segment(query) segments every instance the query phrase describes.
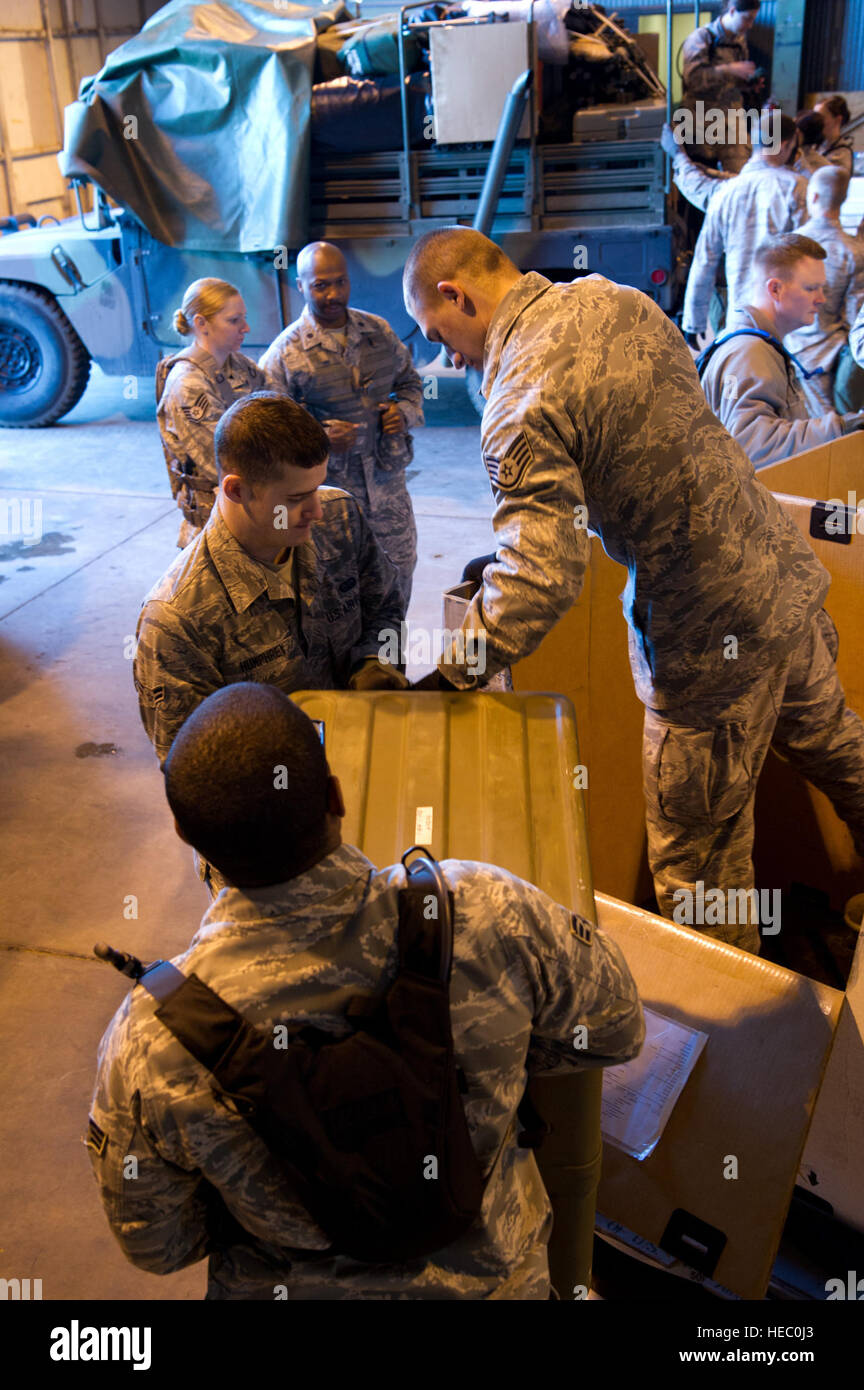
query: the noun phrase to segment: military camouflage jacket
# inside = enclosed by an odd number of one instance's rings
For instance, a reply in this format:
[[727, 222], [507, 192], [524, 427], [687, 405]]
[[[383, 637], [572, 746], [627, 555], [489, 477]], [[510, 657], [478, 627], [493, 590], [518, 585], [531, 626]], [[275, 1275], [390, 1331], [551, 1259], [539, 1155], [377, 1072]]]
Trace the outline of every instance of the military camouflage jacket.
[[[463, 627], [486, 631], [486, 675], [530, 653], [579, 595], [589, 554], [586, 524], [599, 536], [607, 553], [629, 571], [622, 601], [630, 629], [630, 657], [638, 696], [649, 706], [663, 709], [746, 688], [798, 642], [809, 618], [820, 606], [829, 583], [827, 573], [771, 494], [757, 482], [752, 465], [708, 407], [688, 350], [678, 330], [648, 296], [595, 275], [555, 286], [536, 272], [524, 275], [498, 306], [486, 335], [482, 450], [498, 504], [494, 519], [498, 560], [485, 568], [483, 586], [469, 606]], [[443, 674], [461, 688], [472, 684], [467, 668], [441, 663]], [[726, 659], [724, 637], [738, 637], [738, 659]]]
[[221, 370], [206, 349], [194, 348], [194, 359], [182, 358], [170, 370], [156, 412], [163, 444], [170, 455], [182, 461], [190, 458], [197, 474], [218, 484], [218, 472], [214, 455], [214, 434], [219, 421], [231, 403], [230, 395], [237, 399], [257, 391], [274, 389], [266, 375], [253, 360], [238, 352], [229, 354]]
[[810, 414], [817, 415], [833, 409], [833, 370], [838, 356], [848, 341], [849, 330], [864, 302], [864, 241], [847, 234], [839, 224], [823, 216], [808, 220], [800, 229], [800, 234], [812, 238], [827, 252], [825, 302], [819, 309], [814, 324], [800, 328], [786, 337], [785, 346], [797, 356], [807, 370], [823, 367], [825, 375], [801, 383]]
[[259, 361], [279, 389], [307, 408], [319, 420], [333, 418], [353, 422], [360, 427], [353, 449], [348, 454], [331, 452], [328, 477], [336, 485], [350, 486], [350, 473], [362, 468], [370, 504], [375, 508], [378, 492], [393, 486], [392, 472], [404, 470], [412, 457], [411, 433], [384, 435], [380, 428], [380, 404], [397, 403], [408, 431], [423, 424], [422, 385], [407, 349], [382, 317], [349, 308], [344, 346], [335, 333], [319, 325], [305, 307], [300, 317], [281, 333]]
[[759, 156], [752, 156], [738, 176], [724, 183], [708, 204], [705, 221], [698, 238], [686, 288], [682, 327], [685, 332], [704, 332], [708, 324], [709, 308], [720, 260], [724, 253], [729, 310], [747, 304], [753, 252], [762, 241], [771, 236], [797, 229], [806, 217], [807, 180], [787, 168], [768, 165]]
[[728, 34], [719, 17], [710, 24], [696, 29], [683, 41], [682, 52], [684, 106], [694, 110], [697, 99], [703, 101], [706, 107], [736, 108], [745, 105], [745, 94], [750, 91], [738, 78], [716, 71], [721, 65], [749, 61], [749, 50], [746, 37]]
[[[394, 1266], [370, 1266], [330, 1252], [326, 1235], [305, 1212], [267, 1148], [244, 1120], [215, 1103], [209, 1074], [155, 1017], [156, 1002], [139, 986], [125, 999], [102, 1039], [92, 1114], [90, 1157], [113, 1232], [130, 1261], [152, 1273], [169, 1273], [204, 1258], [211, 1235], [204, 1193], [209, 1183], [242, 1229], [232, 1242], [210, 1253], [209, 1298], [547, 1299], [549, 1291], [546, 1249], [551, 1212], [532, 1151], [518, 1148], [512, 1123], [529, 1071], [567, 1071], [624, 1062], [639, 1053], [645, 1031], [636, 987], [617, 945], [530, 885], [498, 867], [450, 860], [441, 865], [455, 899], [451, 1016], [456, 1059], [469, 1083], [464, 1102], [471, 1137], [485, 1175], [494, 1167], [480, 1216], [468, 1232], [437, 1256]], [[406, 879], [401, 864], [379, 871], [358, 849], [344, 844], [304, 875], [261, 891], [225, 888], [210, 907], [188, 950], [173, 962], [186, 974], [193, 972], [268, 1034], [279, 1024], [307, 1022], [338, 1035], [348, 1032], [343, 1013], [351, 996], [384, 988], [396, 971], [397, 892]], [[137, 1158], [137, 1177], [123, 1177], [126, 1157]], [[580, 1023], [588, 1030], [575, 1048], [573, 1031]]]
[[380, 629], [400, 630], [402, 608], [395, 569], [371, 532], [356, 502], [341, 490], [326, 488], [320, 490], [324, 517], [312, 527], [310, 538], [293, 549], [293, 593], [285, 595], [279, 577], [258, 563], [240, 546], [221, 517], [218, 499], [206, 527], [178, 557], [146, 597], [139, 620], [134, 672], [142, 721], [162, 763], [184, 720], [208, 694], [232, 682], [254, 680], [279, 686], [282, 690], [344, 688], [354, 667], [381, 650]]
[[841, 136], [834, 142], [830, 144], [826, 141], [819, 148], [820, 153], [828, 163], [838, 166], [852, 178], [854, 171], [854, 149], [851, 139], [847, 136]]
[[[810, 417], [801, 383], [794, 368], [773, 345], [757, 337], [746, 336], [734, 339], [719, 347], [709, 361], [702, 379], [703, 388], [711, 407], [754, 464], [763, 465], [779, 461], [842, 436], [864, 426], [864, 412], [842, 415], [831, 409], [816, 418]], [[735, 311], [726, 331], [749, 327], [772, 331], [769, 321], [759, 310], [749, 307]]]
[[711, 170], [691, 159], [684, 149], [680, 149], [673, 158], [673, 177], [676, 185], [686, 199], [693, 205], [704, 212], [711, 201], [727, 181], [738, 176], [734, 174], [718, 170]]

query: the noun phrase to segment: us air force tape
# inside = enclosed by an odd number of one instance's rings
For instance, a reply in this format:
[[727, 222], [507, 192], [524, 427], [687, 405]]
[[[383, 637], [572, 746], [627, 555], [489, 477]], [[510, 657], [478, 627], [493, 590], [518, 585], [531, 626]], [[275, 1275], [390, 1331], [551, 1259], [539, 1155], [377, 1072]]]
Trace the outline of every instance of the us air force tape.
[[571, 933], [577, 937], [584, 945], [592, 946], [592, 928], [586, 920], [574, 912], [571, 916]]
[[484, 453], [484, 463], [493, 486], [504, 491], [513, 490], [518, 486], [529, 464], [533, 462], [534, 455], [530, 444], [524, 433], [519, 433], [504, 451], [503, 457], [499, 458]]

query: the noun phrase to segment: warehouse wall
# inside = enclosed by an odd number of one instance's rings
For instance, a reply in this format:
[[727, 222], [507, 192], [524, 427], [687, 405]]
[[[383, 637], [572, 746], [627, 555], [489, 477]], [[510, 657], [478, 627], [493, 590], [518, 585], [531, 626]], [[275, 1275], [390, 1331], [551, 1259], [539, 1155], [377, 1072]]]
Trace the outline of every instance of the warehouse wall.
[[806, 17], [803, 63], [804, 91], [840, 91], [851, 92], [864, 90], [864, 0], [810, 0]]
[[63, 143], [63, 107], [75, 98], [81, 78], [97, 72], [107, 54], [140, 29], [148, 17], [160, 7], [160, 0], [0, 0], [0, 216], [30, 212], [35, 218], [48, 213], [63, 217], [73, 211], [73, 202], [58, 169], [56, 155]]

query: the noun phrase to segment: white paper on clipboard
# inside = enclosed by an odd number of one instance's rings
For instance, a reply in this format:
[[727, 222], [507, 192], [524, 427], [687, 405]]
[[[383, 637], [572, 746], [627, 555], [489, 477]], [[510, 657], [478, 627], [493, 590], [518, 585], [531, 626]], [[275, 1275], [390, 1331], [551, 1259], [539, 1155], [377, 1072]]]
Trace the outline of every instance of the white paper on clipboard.
[[708, 1039], [707, 1034], [667, 1018], [645, 1007], [646, 1038], [639, 1056], [626, 1063], [604, 1069], [601, 1116], [602, 1137], [639, 1160], [645, 1160], [654, 1150], [676, 1103]]

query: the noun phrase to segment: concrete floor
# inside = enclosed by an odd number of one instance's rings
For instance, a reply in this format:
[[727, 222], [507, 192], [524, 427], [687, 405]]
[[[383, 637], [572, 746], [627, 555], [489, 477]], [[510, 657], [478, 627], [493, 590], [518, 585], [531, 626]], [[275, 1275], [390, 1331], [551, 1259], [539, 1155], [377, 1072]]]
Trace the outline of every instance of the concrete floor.
[[[2, 802], [3, 913], [0, 928], [0, 1015], [5, 1043], [0, 1061], [0, 1208], [3, 1212], [0, 1278], [41, 1279], [43, 1299], [200, 1299], [206, 1283], [204, 1264], [161, 1279], [129, 1266], [109, 1233], [83, 1144], [99, 1040], [128, 986], [92, 956], [93, 943], [102, 938], [147, 960], [183, 951], [208, 903], [194, 874], [188, 850], [174, 836], [156, 761], [139, 721], [131, 670], [132, 645], [141, 598], [175, 555], [178, 513], [170, 498], [153, 408], [152, 381], [143, 381], [139, 400], [124, 400], [123, 384], [95, 372], [76, 410], [52, 429], [0, 432], [0, 503], [15, 498], [42, 505], [42, 540], [35, 544], [0, 534], [0, 743], [5, 784]], [[458, 377], [442, 376], [437, 400], [426, 401], [427, 426], [415, 435], [415, 462], [409, 478], [419, 531], [419, 557], [409, 620], [433, 628], [441, 626], [441, 592], [460, 578], [463, 562], [492, 548], [492, 497], [480, 458], [478, 422]]]

